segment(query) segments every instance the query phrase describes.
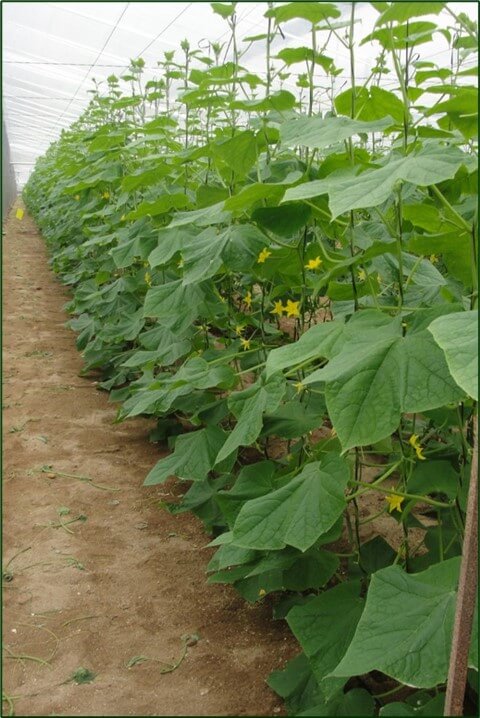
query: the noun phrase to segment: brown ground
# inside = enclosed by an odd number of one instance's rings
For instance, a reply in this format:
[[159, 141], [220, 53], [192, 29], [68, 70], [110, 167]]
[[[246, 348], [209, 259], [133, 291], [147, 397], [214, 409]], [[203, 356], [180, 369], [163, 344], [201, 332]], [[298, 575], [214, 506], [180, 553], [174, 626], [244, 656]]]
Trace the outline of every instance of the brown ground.
[[[78, 378], [83, 363], [75, 347], [75, 335], [63, 325], [67, 318], [62, 308], [69, 295], [49, 270], [44, 244], [27, 214], [20, 223], [12, 213], [6, 224], [4, 240], [4, 564], [21, 551], [7, 568], [13, 578], [4, 587], [4, 691], [13, 698], [16, 716], [81, 716], [272, 715], [284, 712], [279, 701], [265, 684], [265, 678], [297, 650], [283, 622], [273, 622], [268, 604], [250, 607], [229, 587], [205, 585], [205, 567], [212, 553], [200, 522], [190, 515], [171, 516], [156, 507], [152, 499], [168, 489], [144, 489], [141, 482], [159, 457], [158, 450], [146, 440], [150, 423], [141, 419], [113, 425], [116, 410], [106, 394], [95, 390], [91, 379]], [[172, 662], [181, 654], [182, 635], [195, 633], [200, 637], [176, 671], [161, 675], [162, 663], [149, 661], [126, 668], [127, 661], [140, 655]], [[113, 490], [103, 490], [85, 482], [41, 473], [40, 467], [51, 464], [55, 470], [89, 477]], [[47, 525], [58, 520], [59, 507], [71, 509], [64, 521], [82, 514], [88, 519], [70, 524], [66, 530]], [[79, 685], [67, 681], [80, 666], [98, 674], [93, 682]], [[21, 660], [13, 655], [48, 660], [48, 666], [30, 658]]]

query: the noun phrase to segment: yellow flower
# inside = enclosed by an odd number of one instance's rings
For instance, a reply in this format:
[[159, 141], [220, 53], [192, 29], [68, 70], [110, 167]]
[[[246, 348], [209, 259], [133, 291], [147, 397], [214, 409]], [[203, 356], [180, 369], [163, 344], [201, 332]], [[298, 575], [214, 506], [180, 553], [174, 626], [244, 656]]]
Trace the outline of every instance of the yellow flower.
[[108, 191], [104, 191], [106, 192], [103, 192], [102, 197], [103, 199], [107, 199], [107, 201], [110, 197], [110, 193]]
[[235, 328], [235, 333], [237, 336], [241, 336], [244, 333], [245, 329], [245, 325], [237, 325]]
[[74, 199], [77, 201], [81, 200], [80, 199], [80, 194], [79, 196], [78, 194], [74, 196]]
[[260, 589], [258, 594], [260, 598], [261, 597], [262, 597], [266, 595], [266, 590], [262, 588], [263, 589]]
[[252, 300], [252, 296], [250, 291], [248, 291], [245, 296], [244, 301], [247, 307], [250, 308], [251, 306]]
[[365, 281], [367, 277], [365, 270], [362, 268], [358, 270], [357, 276], [360, 282], [361, 281]]
[[317, 269], [321, 266], [322, 262], [321, 258], [318, 256], [314, 259], [310, 259], [305, 266], [305, 268], [312, 270], [316, 270]]
[[394, 494], [390, 494], [385, 497], [385, 499], [389, 505], [388, 511], [391, 513], [395, 510], [401, 511], [401, 505], [404, 501], [404, 497]]
[[257, 259], [257, 263], [265, 263], [266, 260], [270, 255], [271, 257], [271, 253], [268, 249], [264, 248], [259, 254]]
[[337, 436], [337, 432], [335, 428], [333, 427], [332, 427], [330, 432], [330, 436], [332, 437], [336, 437]]
[[304, 389], [305, 388], [304, 384], [300, 381], [296, 383], [295, 382], [294, 386], [296, 389], [297, 393], [301, 393]]
[[151, 276], [149, 272], [146, 272], [144, 278], [147, 285], [148, 286], [150, 287], [152, 282]]
[[249, 349], [250, 349], [250, 339], [246, 339], [242, 338], [240, 340], [243, 350], [245, 351]]
[[438, 256], [435, 254], [431, 254], [429, 258], [429, 259], [431, 263], [436, 264], [438, 261]]
[[274, 314], [275, 314], [282, 317], [283, 311], [287, 311], [280, 300], [274, 302], [274, 309], [269, 313]]
[[300, 313], [299, 308], [300, 302], [298, 301], [294, 302], [290, 300], [287, 300], [287, 304], [285, 308], [286, 314], [287, 312], [287, 317], [299, 317]]
[[418, 459], [421, 460], [426, 460], [426, 458], [423, 453], [423, 449], [420, 444], [418, 435], [414, 434], [412, 434], [409, 439], [409, 443], [415, 450]]

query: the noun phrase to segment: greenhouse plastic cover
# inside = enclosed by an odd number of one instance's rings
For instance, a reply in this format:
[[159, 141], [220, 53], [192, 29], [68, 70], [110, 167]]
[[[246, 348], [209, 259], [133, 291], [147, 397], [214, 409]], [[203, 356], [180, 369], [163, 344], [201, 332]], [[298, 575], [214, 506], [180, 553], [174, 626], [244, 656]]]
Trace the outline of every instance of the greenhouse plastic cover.
[[[121, 75], [127, 69], [130, 59], [141, 57], [145, 60], [145, 81], [158, 77], [157, 63], [166, 51], [179, 50], [180, 42], [186, 37], [194, 49], [207, 47], [207, 41], [223, 43], [227, 59], [229, 30], [225, 21], [204, 2], [3, 2], [3, 108], [11, 156], [18, 187], [22, 187], [29, 175], [36, 160], [59, 135], [62, 130], [78, 118], [89, 102], [93, 76], [100, 81], [112, 74]], [[264, 15], [267, 3], [237, 2], [238, 39], [267, 31]], [[285, 24], [282, 36], [275, 39], [274, 54], [283, 47], [309, 45], [309, 25], [300, 19]], [[329, 43], [327, 53], [343, 71], [335, 80], [334, 91], [339, 92], [349, 77], [349, 60], [346, 48], [334, 39]], [[447, 40], [438, 32], [435, 43], [417, 47], [422, 58], [444, 66], [450, 61]], [[356, 73], [358, 82], [366, 78], [378, 52], [378, 45], [356, 46]], [[369, 3], [357, 2], [355, 11], [359, 39], [372, 30], [378, 14]], [[240, 63], [258, 74], [266, 73], [263, 43], [253, 43]], [[455, 3], [455, 12], [464, 12], [475, 19], [477, 2]], [[351, 3], [341, 2], [337, 4], [345, 20], [350, 16]], [[295, 79], [292, 75], [282, 86], [295, 93]], [[385, 87], [397, 85], [392, 73], [383, 80]], [[441, 27], [449, 24], [448, 14], [434, 19]], [[180, 61], [182, 54], [178, 52], [175, 60]]]

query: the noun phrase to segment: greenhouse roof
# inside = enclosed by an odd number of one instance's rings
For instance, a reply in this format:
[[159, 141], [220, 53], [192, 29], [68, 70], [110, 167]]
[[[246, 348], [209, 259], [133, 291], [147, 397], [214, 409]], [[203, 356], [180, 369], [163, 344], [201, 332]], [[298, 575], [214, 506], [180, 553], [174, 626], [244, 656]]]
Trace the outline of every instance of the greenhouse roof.
[[[145, 79], [152, 79], [158, 72], [157, 63], [165, 51], [178, 50], [182, 39], [187, 38], [193, 47], [206, 47], [207, 41], [224, 43], [223, 54], [228, 57], [229, 30], [224, 20], [205, 2], [8, 2], [2, 2], [3, 16], [3, 107], [13, 163], [19, 187], [25, 183], [36, 160], [59, 135], [61, 130], [77, 119], [89, 102], [92, 76], [101, 81], [112, 74], [120, 75], [127, 69], [130, 59], [141, 57], [145, 60]], [[238, 34], [239, 39], [265, 32], [267, 3], [239, 2], [237, 6]], [[284, 26], [283, 37], [277, 37], [274, 50], [308, 43], [309, 24], [297, 18]], [[417, 47], [420, 57], [442, 66], [450, 64], [448, 44], [442, 33], [436, 33], [434, 43]], [[342, 71], [335, 79], [334, 91], [339, 92], [349, 77], [349, 60], [346, 48], [334, 37], [328, 47], [328, 53]], [[359, 83], [366, 78], [378, 52], [379, 45], [368, 43], [356, 49], [356, 76]], [[357, 2], [356, 16], [362, 38], [372, 29], [379, 14], [369, 3]], [[264, 45], [253, 43], [242, 58], [242, 65], [259, 74], [265, 71]], [[455, 10], [476, 17], [477, 2], [455, 3]], [[349, 17], [351, 2], [336, 3], [344, 18]], [[452, 19], [446, 13], [436, 18], [439, 27], [446, 27]], [[293, 75], [283, 83], [286, 89], [296, 91], [295, 79]], [[395, 87], [396, 81], [388, 73], [382, 81], [386, 87]]]

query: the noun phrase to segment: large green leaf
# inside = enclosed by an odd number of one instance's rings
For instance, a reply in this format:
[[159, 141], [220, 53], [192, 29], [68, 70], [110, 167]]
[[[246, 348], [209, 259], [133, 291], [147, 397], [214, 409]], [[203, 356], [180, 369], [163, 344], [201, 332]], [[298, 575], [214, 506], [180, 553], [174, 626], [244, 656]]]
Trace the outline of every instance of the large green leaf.
[[[432, 235], [427, 235], [413, 234], [410, 238], [408, 244], [409, 250], [418, 254], [423, 254], [429, 256], [433, 254], [440, 255], [450, 274], [455, 278], [460, 280], [467, 287], [471, 287], [472, 277], [472, 264], [471, 237], [468, 232], [458, 231]], [[428, 221], [428, 213], [426, 213], [426, 221]], [[425, 205], [419, 205], [420, 210]]]
[[157, 246], [153, 250], [148, 257], [149, 264], [152, 268], [163, 265], [169, 262], [176, 253], [181, 251], [184, 245], [190, 240], [198, 236], [198, 231], [191, 227], [173, 228], [168, 227], [159, 231], [158, 235]]
[[447, 363], [451, 373], [458, 385], [472, 397], [478, 401], [478, 310], [438, 317], [430, 324], [429, 329], [437, 343], [444, 352]]
[[344, 450], [361, 445], [366, 445], [380, 441], [397, 429], [402, 412], [420, 412], [440, 407], [448, 403], [461, 400], [464, 394], [451, 377], [443, 355], [426, 330], [403, 337], [394, 334], [387, 337], [382, 329], [375, 338], [362, 342], [360, 337], [355, 337], [345, 343], [340, 352], [333, 357], [327, 366], [314, 372], [302, 382], [306, 385], [321, 381], [326, 383], [325, 394], [328, 411]]
[[323, 461], [307, 464], [298, 475], [284, 486], [269, 494], [247, 502], [241, 510], [234, 525], [233, 534], [234, 543], [240, 546], [262, 550], [267, 549], [280, 549], [290, 545], [304, 551], [314, 544], [322, 534], [329, 530], [345, 509], [346, 503], [344, 493], [349, 477], [349, 467], [340, 456], [328, 455]]
[[219, 450], [225, 441], [226, 435], [224, 431], [218, 427], [210, 426], [204, 429], [178, 436], [176, 440], [174, 452], [159, 461], [146, 477], [144, 484], [148, 486], [162, 483], [172, 476], [187, 480], [202, 481], [206, 479], [209, 472], [213, 467], [215, 458]]
[[204, 296], [199, 286], [192, 284], [185, 287], [180, 279], [160, 286], [149, 288], [145, 298], [143, 317], [157, 317], [162, 324], [176, 332], [181, 332], [187, 330], [194, 320], [199, 316], [200, 306]]
[[231, 108], [242, 110], [246, 112], [265, 112], [274, 111], [281, 112], [290, 110], [297, 104], [297, 98], [291, 93], [285, 90], [280, 90], [265, 97], [251, 100], [236, 100], [230, 103]]
[[445, 6], [445, 2], [391, 2], [381, 14], [377, 20], [376, 25], [382, 25], [391, 22], [397, 22], [402, 23], [414, 17], [432, 14], [438, 15]]
[[287, 367], [291, 367], [317, 357], [321, 356], [326, 357], [330, 357], [330, 347], [343, 332], [343, 324], [340, 320], [333, 322], [327, 322], [315, 325], [302, 335], [298, 341], [278, 348], [271, 351], [267, 357], [266, 368], [266, 375], [269, 377]]
[[383, 119], [365, 122], [350, 119], [346, 117], [329, 117], [325, 118], [313, 117], [299, 117], [287, 121], [280, 126], [280, 134], [282, 143], [288, 146], [304, 145], [313, 148], [324, 148], [343, 141], [354, 135], [383, 131], [395, 123], [390, 116]]
[[188, 197], [182, 193], [176, 193], [174, 194], [166, 194], [162, 196], [154, 202], [142, 202], [137, 209], [129, 213], [126, 217], [127, 220], [134, 220], [148, 215], [153, 217], [158, 215], [167, 213], [172, 209], [182, 209], [189, 205]]
[[400, 180], [420, 186], [429, 186], [454, 177], [457, 170], [466, 160], [464, 153], [455, 146], [445, 147], [435, 144], [426, 146], [416, 153], [403, 157], [390, 159], [383, 167], [366, 171], [358, 175], [352, 171], [351, 177], [331, 177], [302, 184], [286, 191], [283, 202], [312, 198], [324, 194], [329, 194], [329, 205], [334, 218], [349, 210], [376, 206], [386, 201], [391, 194], [396, 183]]
[[267, 10], [264, 17], [273, 17], [277, 24], [290, 20], [300, 18], [308, 21], [315, 25], [321, 21], [330, 18], [339, 18], [341, 14], [340, 10], [334, 4], [326, 2], [319, 3], [303, 2], [293, 2], [289, 3], [283, 3], [272, 9]]
[[[365, 608], [352, 641], [343, 659], [330, 675], [334, 677], [349, 677], [353, 675], [362, 675], [373, 670], [378, 670], [408, 685], [423, 688], [433, 687], [444, 682], [447, 675], [456, 599], [456, 595], [460, 558], [454, 558], [432, 566], [419, 574], [407, 574], [398, 566], [391, 566], [381, 570], [373, 575], [367, 596]], [[477, 667], [477, 663], [473, 656], [476, 646], [476, 628], [472, 640], [470, 667]], [[388, 634], [388, 651], [385, 642]]]
[[[349, 581], [323, 593], [307, 603], [292, 608], [287, 615], [287, 622], [308, 657], [315, 677], [320, 684], [327, 675], [336, 668], [351, 642], [364, 608], [364, 601], [361, 595], [361, 581]], [[330, 680], [330, 685], [321, 686], [327, 694], [338, 686], [338, 680]]]
[[304, 47], [297, 47], [295, 48], [285, 48], [279, 51], [277, 55], [277, 58], [283, 61], [288, 66], [298, 63], [315, 60], [315, 64], [320, 66], [328, 73], [333, 64], [333, 59], [312, 50], [312, 48]]
[[239, 177], [244, 177], [250, 170], [255, 163], [257, 158], [257, 147], [254, 133], [250, 130], [246, 130], [235, 135], [233, 138], [225, 140], [212, 146], [213, 156], [220, 165], [224, 164], [230, 169]]
[[355, 116], [355, 122], [360, 120], [373, 125], [382, 118], [388, 117], [391, 125], [393, 120], [398, 123], [402, 122], [405, 110], [403, 102], [394, 93], [373, 85], [369, 88], [364, 87], [350, 88], [337, 95], [334, 100], [335, 107], [338, 113], [345, 116], [350, 117], [353, 109]]
[[254, 226], [249, 224], [241, 225], [236, 224], [228, 227], [220, 232], [211, 227], [183, 242], [182, 253], [184, 260], [184, 267], [183, 284], [187, 285], [205, 280], [214, 275], [224, 263], [230, 269], [236, 271], [247, 271], [256, 263], [259, 253], [269, 242], [268, 238]]
[[232, 394], [228, 400], [229, 407], [238, 420], [236, 425], [218, 455], [217, 463], [222, 461], [241, 445], [247, 445], [255, 441], [260, 434], [263, 424], [263, 415], [266, 410], [273, 411], [278, 407], [285, 391], [285, 379], [277, 376], [263, 384], [257, 382], [246, 390]]
[[172, 171], [172, 167], [164, 162], [158, 164], [154, 169], [145, 170], [141, 169], [135, 173], [125, 176], [122, 181], [121, 186], [124, 191], [130, 192], [139, 188], [155, 184], [165, 177]]

